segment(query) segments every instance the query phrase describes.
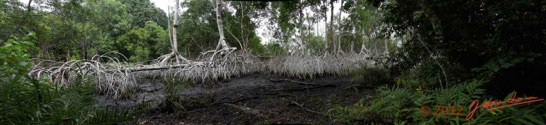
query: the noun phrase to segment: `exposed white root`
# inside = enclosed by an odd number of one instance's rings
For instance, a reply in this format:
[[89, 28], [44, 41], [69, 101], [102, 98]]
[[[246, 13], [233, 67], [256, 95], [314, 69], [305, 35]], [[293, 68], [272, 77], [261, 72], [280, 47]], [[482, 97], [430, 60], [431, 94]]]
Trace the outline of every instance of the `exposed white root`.
[[156, 58], [156, 62], [162, 65], [174, 64], [178, 64], [183, 63], [183, 64], [188, 63], [191, 61], [183, 57], [179, 54], [175, 52], [171, 52], [171, 53], [164, 55], [160, 56], [157, 60]]
[[318, 75], [324, 75], [328, 74], [341, 76], [350, 74], [363, 65], [371, 65], [370, 61], [366, 59], [367, 55], [355, 54], [347, 53], [342, 56], [333, 54], [327, 54], [320, 56], [289, 56], [279, 57], [269, 60], [267, 67], [270, 72], [275, 74], [299, 78], [312, 78]]
[[[198, 83], [211, 82], [224, 79], [229, 79], [233, 76], [238, 76], [261, 71], [262, 65], [258, 58], [249, 53], [243, 53], [235, 52], [231, 48], [230, 51], [225, 51], [224, 56], [211, 59], [211, 57], [205, 57], [198, 61], [183, 60], [187, 62], [182, 63], [182, 60], [179, 63], [156, 63], [149, 65], [130, 66], [119, 62], [119, 59], [106, 55], [101, 55], [95, 56], [90, 60], [77, 60], [60, 63], [46, 60], [36, 62], [29, 73], [29, 76], [36, 78], [46, 77], [55, 83], [62, 86], [68, 86], [77, 84], [78, 79], [95, 79], [94, 86], [101, 92], [114, 98], [129, 97], [136, 91], [138, 79], [145, 77], [152, 77], [171, 78], [175, 81], [179, 81], [190, 80]], [[167, 54], [158, 60], [164, 60], [168, 58]], [[215, 51], [213, 55], [222, 52]], [[106, 53], [109, 54], [118, 54], [116, 53]]]
[[[90, 60], [77, 60], [61, 63], [57, 63], [53, 61], [44, 60], [37, 63], [32, 67], [28, 75], [35, 78], [41, 78], [45, 77], [61, 86], [70, 86], [76, 84], [82, 84], [80, 82], [85, 79], [95, 79], [97, 80], [93, 83], [99, 92], [109, 95], [115, 98], [124, 97], [129, 97], [137, 86], [135, 78], [132, 73], [125, 70], [123, 64], [119, 62], [119, 59], [107, 55], [116, 54], [120, 54], [112, 52], [101, 55], [95, 56]], [[101, 62], [102, 59], [106, 62]]]
[[361, 66], [371, 64], [366, 55], [354, 53], [336, 54], [329, 54], [314, 56], [307, 55], [287, 56], [280, 56], [269, 60], [265, 66], [262, 63], [256, 56], [244, 51], [234, 51], [236, 48], [227, 48], [229, 49], [213, 50], [205, 52], [193, 62], [175, 54], [167, 54], [157, 59], [156, 62], [150, 65], [130, 65], [122, 63], [111, 54], [120, 54], [118, 53], [108, 53], [104, 55], [95, 56], [90, 60], [77, 60], [60, 63], [46, 60], [42, 61], [37, 61], [29, 73], [29, 77], [40, 78], [45, 77], [62, 86], [68, 86], [77, 84], [78, 79], [94, 79], [94, 86], [101, 92], [114, 98], [129, 97], [135, 92], [138, 85], [137, 80], [144, 78], [167, 78], [174, 81], [192, 81], [196, 83], [213, 83], [219, 80], [227, 80], [234, 76], [239, 76], [252, 73], [268, 71], [272, 73], [287, 76], [301, 78], [312, 78], [318, 75], [347, 75], [353, 72]]

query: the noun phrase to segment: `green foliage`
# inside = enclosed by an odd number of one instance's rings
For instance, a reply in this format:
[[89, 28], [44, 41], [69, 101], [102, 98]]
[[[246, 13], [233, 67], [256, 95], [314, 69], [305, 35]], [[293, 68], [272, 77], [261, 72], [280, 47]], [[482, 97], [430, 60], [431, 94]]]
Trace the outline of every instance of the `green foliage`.
[[[384, 51], [384, 40], [389, 36], [380, 32], [388, 27], [381, 26], [385, 24], [382, 22], [383, 16], [383, 10], [363, 0], [348, 0], [343, 6], [345, 11], [349, 14], [347, 18], [343, 19], [343, 21], [339, 22], [341, 26], [347, 33], [342, 34], [342, 38], [346, 39], [348, 41], [354, 42], [355, 46], [354, 46], [357, 51], [362, 47], [362, 43], [368, 50], [376, 52], [380, 52]], [[347, 42], [342, 42], [342, 47], [344, 46], [348, 49], [349, 43]], [[389, 44], [394, 44], [391, 40], [387, 43], [391, 46], [393, 46]], [[352, 34], [352, 30], [357, 31]], [[394, 48], [388, 48], [392, 50]]]
[[356, 103], [352, 106], [346, 107], [338, 107], [332, 108], [329, 112], [335, 116], [333, 121], [340, 122], [349, 122], [360, 121], [371, 122], [390, 123], [398, 121], [405, 121], [408, 119], [405, 119], [408, 114], [412, 113], [411, 107], [412, 99], [416, 98], [416, 94], [412, 94], [412, 90], [402, 88], [390, 89], [385, 86], [379, 88], [379, 93], [373, 101], [365, 100], [363, 99]]
[[505, 1], [501, 4], [496, 1], [468, 1], [464, 0], [444, 1], [428, 1], [398, 0], [387, 2], [383, 5], [385, 12], [384, 22], [393, 30], [387, 30], [388, 33], [395, 33], [406, 38], [403, 43], [400, 52], [393, 55], [394, 69], [407, 70], [419, 65], [428, 63], [433, 59], [441, 58], [440, 63], [447, 67], [451, 65], [460, 66], [460, 72], [469, 76], [448, 76], [463, 80], [487, 78], [489, 82], [487, 86], [488, 90], [499, 90], [490, 92], [498, 98], [515, 89], [519, 91], [525, 91], [530, 94], [543, 95], [538, 88], [526, 87], [539, 85], [545, 82], [543, 78], [539, 77], [546, 69], [544, 62], [546, 58], [546, 50], [544, 32], [546, 28], [546, 22], [541, 20], [546, 10], [543, 9], [546, 1], [528, 0], [521, 0]]
[[101, 124], [124, 123], [132, 121], [139, 116], [141, 112], [136, 112], [131, 109], [115, 109], [99, 106], [93, 103], [96, 95], [94, 93], [94, 87], [89, 83], [85, 83], [83, 79], [81, 85], [72, 86], [65, 88], [56, 85], [46, 80], [33, 80], [28, 78], [12, 83], [2, 83], [0, 91], [0, 106], [2, 106], [0, 109], [0, 122], [7, 124]]
[[[179, 21], [179, 25], [177, 28], [177, 33], [179, 50], [184, 56], [189, 58], [194, 57], [202, 52], [209, 50], [215, 49], [219, 39], [219, 36], [216, 25], [216, 17], [212, 13], [214, 3], [213, 5], [210, 1], [200, 0], [192, 0], [181, 3], [183, 5], [189, 8], [180, 16]], [[239, 45], [236, 40], [230, 39], [231, 34], [238, 34], [238, 32], [234, 32], [230, 31], [228, 24], [224, 22], [225, 32], [226, 38], [229, 45]], [[223, 11], [223, 15], [221, 16], [227, 16], [232, 14], [224, 14], [229, 12]], [[235, 42], [235, 44], [232, 43]]]
[[28, 13], [27, 13], [22, 9], [24, 5], [19, 1], [17, 0], [4, 0], [0, 2], [0, 27], [3, 27], [0, 31], [0, 42], [6, 41], [10, 36], [11, 35], [23, 35], [22, 31], [24, 31], [26, 27], [23, 22], [30, 21], [25, 19], [26, 16], [27, 18]]
[[29, 50], [34, 49], [34, 45], [31, 41], [36, 38], [34, 37], [34, 33], [30, 33], [29, 35], [19, 38], [15, 38], [9, 39], [5, 42], [3, 46], [0, 47], [0, 73], [1, 71], [0, 78], [2, 78], [2, 81], [13, 82], [17, 81], [23, 77], [28, 71], [32, 64], [29, 59], [30, 57]]
[[275, 44], [273, 44], [269, 43], [271, 44], [266, 44], [265, 47], [265, 49], [268, 55], [282, 55], [286, 54], [286, 52], [280, 45], [280, 44], [273, 43]]
[[155, 22], [157, 24], [163, 29], [167, 29], [167, 17], [165, 12], [159, 8], [154, 6], [154, 4], [149, 0], [117, 0], [126, 6], [127, 12], [130, 16], [129, 17], [132, 22], [131, 26], [138, 27], [145, 27], [149, 21]]
[[528, 62], [533, 62], [535, 58], [539, 58], [543, 54], [533, 53], [525, 53], [525, 54], [518, 56], [513, 55], [513, 54], [506, 56], [504, 56], [493, 59], [482, 66], [477, 68], [473, 68], [472, 71], [478, 74], [482, 77], [489, 78], [493, 78], [500, 73], [504, 68], [504, 70], [515, 66], [516, 65], [525, 61]]
[[[391, 69], [392, 73], [398, 75], [397, 81], [398, 85], [402, 85], [403, 87], [407, 87], [411, 89], [417, 89], [415, 88], [420, 87], [423, 89], [446, 88], [446, 80], [443, 74], [443, 72], [439, 65], [435, 61], [431, 59], [426, 61], [426, 63], [421, 64], [414, 67], [410, 69], [404, 70], [398, 70], [397, 72], [395, 68]], [[469, 74], [463, 73], [466, 71], [458, 65], [451, 63], [446, 62], [441, 58], [436, 58], [440, 62], [444, 62], [449, 65], [444, 64], [442, 65], [445, 71], [448, 76], [448, 80], [449, 84], [456, 84], [461, 82], [463, 78], [469, 77]], [[408, 82], [412, 82], [416, 84], [406, 83]]]
[[[168, 42], [168, 35], [165, 30], [162, 29], [159, 25], [151, 21], [147, 21], [145, 27], [131, 30], [118, 38], [118, 42], [124, 45], [124, 49], [128, 53], [123, 54], [128, 56], [129, 60], [134, 62], [150, 60], [162, 54], [160, 50], [166, 50], [161, 48], [168, 48], [168, 46], [162, 46], [161, 42]], [[159, 53], [153, 53], [157, 51]]]
[[[344, 107], [335, 107], [329, 111], [336, 116], [334, 120], [338, 122], [353, 122], [360, 121], [386, 123], [392, 124], [401, 122], [427, 124], [544, 124], [544, 109], [546, 105], [542, 103], [497, 109], [489, 111], [483, 107], [477, 110], [471, 120], [466, 120], [465, 117], [471, 111], [468, 106], [475, 100], [479, 100], [481, 104], [486, 101], [491, 101], [491, 99], [484, 98], [485, 90], [480, 87], [485, 81], [477, 80], [473, 80], [452, 86], [444, 90], [426, 90], [402, 88], [399, 87], [390, 89], [385, 86], [378, 88], [378, 95], [371, 101], [363, 99], [352, 106]], [[436, 106], [462, 106], [461, 116], [452, 116], [434, 115], [436, 110]], [[421, 110], [422, 106], [427, 106], [431, 109], [428, 115], [422, 115]], [[514, 93], [509, 93], [505, 99], [511, 98]]]
[[[33, 1], [32, 5], [28, 11], [28, 7], [15, 0], [11, 0], [4, 2], [0, 2], [2, 11], [0, 19], [0, 26], [7, 27], [0, 30], [0, 38], [2, 41], [7, 40], [9, 35], [22, 35], [21, 32], [35, 31], [37, 39], [35, 43], [38, 49], [31, 51], [33, 57], [49, 59], [59, 61], [66, 61], [76, 59], [88, 59], [95, 55], [103, 54], [107, 52], [116, 51], [123, 54], [128, 57], [135, 56], [133, 60], [157, 58], [156, 51], [161, 50], [168, 50], [168, 37], [161, 35], [156, 36], [153, 34], [166, 34], [167, 17], [163, 11], [156, 7], [148, 0], [129, 1], [125, 0], [120, 1], [114, 0], [79, 0], [61, 1], [57, 0], [51, 1]], [[127, 50], [126, 44], [130, 44], [142, 42], [147, 40], [126, 41], [128, 39], [121, 36], [128, 36], [141, 28], [150, 29], [146, 33], [150, 34], [150, 41], [157, 41], [164, 44], [155, 44], [138, 47], [138, 46], [133, 47], [131, 51]], [[153, 26], [147, 21], [156, 22]], [[40, 8], [35, 6], [40, 4]]]
[[[177, 33], [179, 40], [179, 51], [184, 54], [185, 57], [198, 57], [202, 52], [215, 49], [219, 39], [219, 37], [216, 20], [216, 15], [210, 10], [214, 10], [214, 5], [211, 1], [201, 0], [190, 0], [182, 3], [183, 6], [187, 7], [187, 10], [180, 16], [179, 25]], [[239, 50], [244, 49], [249, 49], [257, 53], [264, 53], [264, 48], [259, 37], [255, 34], [256, 25], [251, 20], [251, 16], [257, 13], [251, 10], [253, 9], [243, 5], [252, 4], [244, 2], [234, 1], [231, 3], [237, 11], [234, 13], [224, 10], [222, 12], [222, 17], [225, 35], [228, 45], [235, 47]]]
[[33, 33], [21, 38], [14, 38], [10, 39], [2, 46], [0, 46], [0, 62], [3, 62], [0, 66], [1, 73], [0, 78], [3, 82], [0, 83], [0, 122], [4, 124], [101, 124], [123, 123], [135, 119], [138, 113], [128, 110], [120, 110], [116, 112], [107, 111], [108, 109], [94, 104], [95, 91], [90, 79], [79, 79], [75, 82], [80, 83], [67, 87], [61, 87], [45, 79], [36, 79], [30, 78], [27, 74], [29, 69], [32, 64], [28, 51], [34, 47], [32, 42], [35, 37]]
[[166, 95], [165, 99], [159, 108], [166, 111], [175, 113], [179, 114], [187, 110], [185, 108], [184, 105], [185, 103], [181, 101], [181, 99], [179, 91], [194, 84], [191, 81], [187, 80], [182, 81], [176, 80], [169, 78], [167, 78], [162, 80], [165, 86], [166, 90]]
[[249, 47], [250, 49], [259, 54], [265, 53], [266, 50], [265, 49], [264, 45], [262, 45], [260, 37], [256, 36], [253, 36], [251, 40], [250, 39]]
[[311, 51], [309, 52], [312, 53], [317, 53], [321, 52], [322, 49], [323, 51], [324, 45], [324, 38], [319, 36], [313, 35], [315, 34], [305, 35], [306, 44], [306, 48]]

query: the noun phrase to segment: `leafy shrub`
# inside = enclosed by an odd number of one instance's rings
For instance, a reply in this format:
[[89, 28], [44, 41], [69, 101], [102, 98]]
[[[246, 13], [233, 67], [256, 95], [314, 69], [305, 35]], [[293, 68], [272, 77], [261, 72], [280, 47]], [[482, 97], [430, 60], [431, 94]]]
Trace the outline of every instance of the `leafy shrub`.
[[138, 113], [130, 110], [123, 110], [113, 111], [109, 108], [101, 107], [93, 103], [95, 95], [94, 87], [90, 84], [91, 80], [85, 79], [78, 79], [75, 86], [61, 87], [45, 79], [32, 79], [27, 74], [32, 63], [29, 59], [28, 51], [33, 48], [32, 39], [34, 35], [32, 33], [21, 38], [13, 38], [5, 42], [4, 46], [0, 46], [0, 72], [2, 72], [0, 78], [2, 81], [0, 84], [0, 123], [5, 124], [98, 124], [108, 124], [125, 122], [136, 118]]
[[186, 109], [183, 101], [181, 101], [180, 93], [180, 89], [181, 90], [192, 85], [195, 85], [189, 80], [181, 81], [177, 80], [173, 80], [175, 79], [168, 77], [162, 80], [165, 86], [165, 98], [163, 102], [157, 108], [164, 111], [171, 112], [179, 114], [180, 112], [184, 112]]

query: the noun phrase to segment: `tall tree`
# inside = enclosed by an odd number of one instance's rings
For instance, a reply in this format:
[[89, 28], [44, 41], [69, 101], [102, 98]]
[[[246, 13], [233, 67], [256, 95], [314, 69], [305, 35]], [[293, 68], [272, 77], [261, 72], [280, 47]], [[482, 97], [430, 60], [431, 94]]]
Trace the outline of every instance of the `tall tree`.
[[[216, 51], [219, 51], [221, 55], [226, 54], [224, 53], [228, 51], [231, 49], [236, 49], [231, 47], [227, 44], [224, 34], [224, 32], [222, 18], [222, 0], [216, 0], [216, 15], [217, 25], [220, 39], [219, 37], [219, 39], [218, 44], [216, 48]], [[210, 58], [212, 59], [211, 60], [215, 57], [214, 56]]]
[[335, 1], [333, 0], [331, 0], [329, 1], [330, 5], [330, 19], [328, 36], [329, 42], [329, 52], [332, 53], [334, 52], [336, 48], [335, 46], [334, 31], [335, 33], [333, 25], [334, 19], [333, 17], [334, 13], [334, 3]]
[[181, 56], [178, 51], [177, 32], [178, 23], [180, 2], [178, 1], [180, 0], [175, 0], [175, 8], [174, 6], [175, 11], [172, 24], [173, 24], [172, 29], [171, 39], [171, 43], [170, 43], [172, 51], [170, 54], [164, 55], [162, 61], [161, 60], [160, 64], [167, 64], [168, 60], [172, 59], [173, 57], [176, 62], [176, 63], [180, 63], [180, 61], [188, 62], [190, 60], [188, 60], [184, 57]]

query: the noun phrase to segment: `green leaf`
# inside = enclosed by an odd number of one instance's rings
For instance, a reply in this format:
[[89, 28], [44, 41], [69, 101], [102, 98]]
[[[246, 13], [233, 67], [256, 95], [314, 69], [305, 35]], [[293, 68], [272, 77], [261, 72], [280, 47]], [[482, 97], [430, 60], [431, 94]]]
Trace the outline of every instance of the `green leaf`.
[[513, 63], [502, 63], [501, 66], [503, 68], [508, 68], [514, 65]]
[[19, 62], [19, 65], [24, 67], [28, 65], [28, 63], [26, 62]]
[[520, 118], [514, 120], [516, 121], [523, 124], [528, 125], [535, 125], [533, 123], [529, 122], [524, 119]]
[[535, 117], [537, 116], [524, 115], [523, 117], [528, 119], [528, 120], [533, 122], [539, 125], [545, 125], [544, 121], [539, 120]]

